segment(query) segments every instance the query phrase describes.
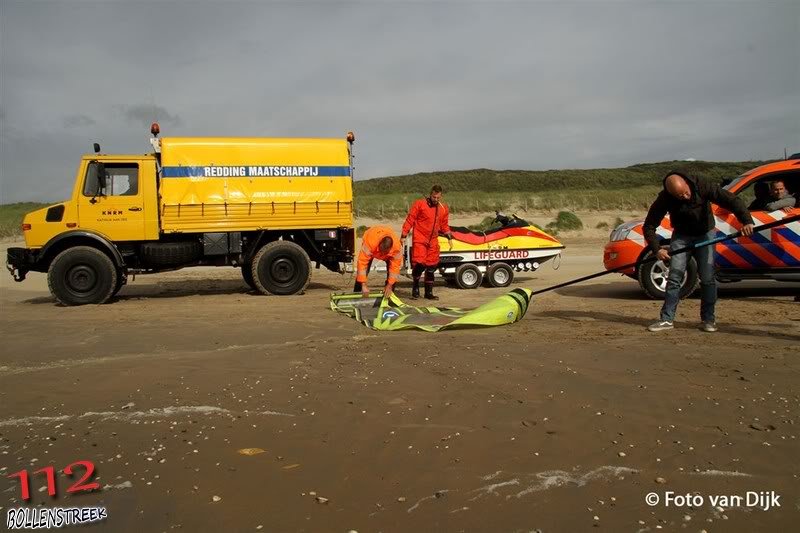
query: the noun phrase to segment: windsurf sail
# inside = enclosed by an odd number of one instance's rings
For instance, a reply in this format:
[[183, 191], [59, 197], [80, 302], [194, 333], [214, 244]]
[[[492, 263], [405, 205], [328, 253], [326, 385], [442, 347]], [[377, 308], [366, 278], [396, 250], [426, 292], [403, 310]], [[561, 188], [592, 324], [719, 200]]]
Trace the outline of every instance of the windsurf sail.
[[371, 294], [367, 298], [358, 293], [335, 293], [331, 295], [330, 302], [331, 309], [352, 317], [371, 329], [381, 331], [393, 331], [414, 329], [432, 332], [450, 329], [465, 328], [494, 327], [513, 323], [521, 319], [526, 313], [530, 300], [530, 289], [517, 288], [477, 308], [469, 310], [447, 307], [417, 307], [406, 304], [393, 294], [388, 298], [384, 298], [382, 294]]

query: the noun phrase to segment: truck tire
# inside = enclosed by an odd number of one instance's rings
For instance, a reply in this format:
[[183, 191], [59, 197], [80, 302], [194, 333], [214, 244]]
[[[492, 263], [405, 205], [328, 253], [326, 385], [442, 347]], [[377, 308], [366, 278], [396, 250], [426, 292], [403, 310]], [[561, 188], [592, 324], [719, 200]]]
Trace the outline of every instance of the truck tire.
[[245, 282], [249, 288], [254, 290], [258, 290], [253, 278], [252, 267], [252, 262], [247, 262], [241, 266], [242, 276]]
[[142, 246], [142, 254], [145, 261], [148, 265], [157, 266], [177, 266], [193, 262], [201, 256], [202, 248], [200, 241], [193, 241], [144, 243]]
[[112, 296], [115, 296], [127, 282], [126, 274], [117, 269], [117, 280], [113, 291]]
[[[663, 261], [657, 261], [644, 264], [639, 267], [637, 273], [637, 278], [641, 287], [648, 296], [653, 299], [664, 299], [669, 268]], [[688, 260], [686, 271], [680, 292], [680, 298], [685, 298], [693, 293], [699, 284], [698, 271], [695, 259], [692, 257]], [[653, 253], [649, 250], [643, 259], [652, 257]]]
[[514, 276], [514, 271], [507, 263], [496, 263], [490, 266], [486, 274], [486, 278], [490, 286], [495, 287], [507, 287], [512, 283]]
[[303, 248], [293, 242], [285, 241], [274, 241], [265, 245], [257, 252], [252, 261], [251, 272], [255, 287], [259, 292], [269, 295], [290, 295], [303, 292], [309, 283], [311, 275], [311, 266], [309, 257]]
[[455, 280], [458, 287], [462, 289], [474, 289], [480, 286], [482, 281], [483, 275], [475, 265], [470, 263], [460, 265], [456, 270], [455, 275]]
[[118, 282], [118, 271], [111, 259], [103, 252], [95, 248], [87, 246], [76, 246], [63, 251], [55, 257], [48, 270], [48, 286], [54, 297], [63, 305], [70, 306], [105, 303], [113, 294]]

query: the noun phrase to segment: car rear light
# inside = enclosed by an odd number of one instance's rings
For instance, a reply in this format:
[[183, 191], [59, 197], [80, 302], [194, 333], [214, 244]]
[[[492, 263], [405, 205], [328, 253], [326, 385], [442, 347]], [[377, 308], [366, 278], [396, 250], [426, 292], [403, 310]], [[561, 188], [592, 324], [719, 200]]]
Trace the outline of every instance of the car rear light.
[[27, 231], [31, 230], [32, 226], [30, 225], [32, 224], [24, 223], [22, 225], [22, 231]]

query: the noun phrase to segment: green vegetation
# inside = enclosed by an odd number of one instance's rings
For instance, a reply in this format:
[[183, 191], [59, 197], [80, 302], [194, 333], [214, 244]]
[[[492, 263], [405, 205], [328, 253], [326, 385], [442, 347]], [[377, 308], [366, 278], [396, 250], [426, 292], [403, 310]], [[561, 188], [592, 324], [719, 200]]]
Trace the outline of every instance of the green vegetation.
[[618, 209], [625, 211], [647, 209], [661, 187], [661, 180], [667, 172], [678, 168], [719, 181], [725, 178], [732, 178], [763, 163], [758, 161], [734, 162], [672, 162], [639, 164], [624, 168], [610, 169], [527, 171], [517, 170], [499, 171], [484, 169], [424, 173], [373, 179], [354, 182], [356, 215], [378, 218], [397, 218], [405, 216], [411, 203], [428, 192], [432, 184], [439, 183], [445, 188], [445, 199], [453, 214], [501, 211], [558, 210], [595, 210]]
[[476, 224], [470, 225], [469, 224], [468, 229], [475, 231], [486, 231], [493, 226], [493, 222], [496, 218], [492, 216], [487, 216], [480, 222]]
[[597, 229], [607, 229], [609, 228], [609, 224], [606, 222], [605, 221], [601, 221], [594, 227]]
[[519, 191], [530, 192], [582, 189], [623, 189], [647, 186], [660, 186], [662, 178], [668, 172], [679, 168], [718, 181], [724, 178], [731, 178], [763, 163], [758, 161], [736, 162], [693, 162], [674, 161], [668, 162], [640, 164], [618, 169], [560, 170], [535, 171], [513, 170], [500, 171], [484, 169], [422, 173], [410, 175], [379, 178], [355, 182], [356, 195], [397, 194], [409, 194], [414, 197], [427, 192], [432, 184], [439, 183], [444, 187], [446, 195], [460, 190], [474, 194], [476, 191], [491, 192]]
[[364, 233], [367, 231], [368, 227], [365, 225], [359, 225], [356, 229], [356, 236], [359, 238], [363, 237]]
[[24, 215], [29, 212], [45, 207], [50, 204], [27, 202], [25, 203], [17, 203], [0, 205], [0, 238], [16, 236], [21, 234], [21, 226]]
[[579, 230], [583, 228], [583, 224], [579, 217], [573, 213], [568, 211], [560, 211], [554, 220], [546, 225], [546, 231], [551, 234], [556, 235], [561, 231], [572, 230]]
[[[453, 215], [499, 211], [522, 213], [533, 211], [567, 209], [573, 211], [594, 211], [617, 209], [639, 211], [648, 208], [661, 188], [660, 186], [645, 186], [621, 190], [591, 189], [553, 190], [534, 193], [506, 192], [454, 192], [445, 194], [445, 201]], [[356, 216], [383, 219], [395, 219], [405, 217], [412, 202], [423, 194], [391, 194], [360, 195], [356, 192], [355, 199]]]

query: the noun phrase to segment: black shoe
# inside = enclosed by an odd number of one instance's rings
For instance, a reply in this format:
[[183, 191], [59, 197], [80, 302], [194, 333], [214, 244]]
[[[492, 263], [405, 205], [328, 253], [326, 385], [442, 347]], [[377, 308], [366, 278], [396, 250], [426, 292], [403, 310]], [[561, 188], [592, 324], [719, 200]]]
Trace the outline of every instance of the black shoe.
[[420, 294], [419, 287], [413, 287], [412, 290], [411, 299], [413, 299], [415, 300], [420, 298]]
[[425, 295], [425, 299], [432, 300], [439, 300], [439, 297], [434, 295], [432, 289], [430, 289], [426, 288]]

